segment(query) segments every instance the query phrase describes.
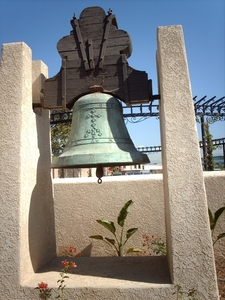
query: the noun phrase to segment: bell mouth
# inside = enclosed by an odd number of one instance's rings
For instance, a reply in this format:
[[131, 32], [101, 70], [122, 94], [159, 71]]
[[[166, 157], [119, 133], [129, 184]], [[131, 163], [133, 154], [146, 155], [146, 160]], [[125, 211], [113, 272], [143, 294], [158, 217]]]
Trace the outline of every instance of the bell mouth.
[[115, 153], [103, 153], [83, 154], [85, 155], [79, 154], [75, 154], [72, 156], [61, 156], [53, 158], [51, 167], [54, 168], [93, 168], [99, 165], [105, 167], [126, 166], [131, 165], [146, 164], [150, 163], [148, 156], [137, 151], [137, 153], [133, 153], [133, 158], [130, 153], [121, 153], [117, 155], [115, 160]]

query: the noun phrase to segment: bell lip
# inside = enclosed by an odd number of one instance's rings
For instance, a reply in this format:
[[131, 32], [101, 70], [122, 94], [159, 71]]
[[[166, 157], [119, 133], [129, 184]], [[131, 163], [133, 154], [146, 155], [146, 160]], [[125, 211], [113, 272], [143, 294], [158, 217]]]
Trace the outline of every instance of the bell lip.
[[60, 168], [69, 168], [67, 169], [74, 168], [94, 168], [98, 166], [106, 167], [125, 166], [135, 165], [142, 164], [149, 164], [150, 160], [147, 155], [143, 154], [140, 153], [140, 158], [133, 161], [129, 160], [111, 161], [100, 161], [93, 163], [84, 162], [85, 158], [83, 162], [79, 163], [74, 163], [68, 164], [68, 160], [72, 158], [70, 157], [66, 157], [68, 158], [62, 157], [55, 157], [52, 162], [51, 167], [51, 168], [55, 169]]

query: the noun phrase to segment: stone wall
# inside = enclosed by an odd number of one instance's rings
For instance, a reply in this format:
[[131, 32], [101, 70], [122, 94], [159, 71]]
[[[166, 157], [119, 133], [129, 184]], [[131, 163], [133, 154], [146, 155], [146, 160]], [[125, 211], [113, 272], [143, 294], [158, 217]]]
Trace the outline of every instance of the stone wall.
[[[130, 208], [127, 219], [126, 228], [138, 227], [138, 232], [134, 234], [127, 246], [142, 247], [142, 235], [145, 234], [166, 240], [163, 186], [162, 174], [156, 174], [154, 175], [141, 175], [110, 177], [103, 177], [103, 183], [99, 185], [96, 178], [80, 178], [54, 179], [54, 201], [56, 240], [57, 253], [59, 254], [65, 249], [72, 245], [76, 247], [78, 251], [83, 253], [83, 256], [98, 256], [113, 255], [111, 248], [100, 241], [90, 240], [89, 235], [99, 234], [111, 237], [109, 231], [96, 222], [97, 219], [104, 219], [116, 222], [118, 213], [127, 200], [133, 199], [134, 203]], [[219, 208], [225, 205], [225, 171], [217, 171], [215, 172], [204, 172], [204, 179], [206, 190], [208, 206], [214, 212]], [[214, 249], [217, 256], [225, 252], [225, 239], [222, 239], [216, 243]], [[217, 225], [214, 235], [224, 232], [223, 225], [225, 221], [225, 215], [224, 213]], [[202, 216], [198, 215], [199, 223], [201, 220]], [[174, 212], [179, 214], [180, 212]]]

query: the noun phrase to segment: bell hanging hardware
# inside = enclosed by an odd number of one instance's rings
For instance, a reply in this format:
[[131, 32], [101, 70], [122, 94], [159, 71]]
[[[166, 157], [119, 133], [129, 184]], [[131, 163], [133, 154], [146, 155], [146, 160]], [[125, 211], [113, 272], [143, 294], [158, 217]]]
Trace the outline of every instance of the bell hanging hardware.
[[101, 7], [88, 7], [82, 11], [78, 20], [75, 15], [71, 21], [72, 32], [58, 41], [57, 48], [62, 60], [62, 66], [58, 74], [44, 81], [44, 95], [42, 106], [49, 109], [73, 109], [73, 116], [71, 133], [67, 144], [62, 155], [55, 159], [52, 164], [52, 168], [96, 167], [100, 183], [101, 179], [102, 167], [131, 165], [149, 163], [147, 155], [142, 154], [135, 149], [123, 120], [122, 107], [119, 100], [129, 106], [134, 104], [147, 103], [156, 98], [152, 94], [152, 85], [145, 71], [136, 70], [129, 66], [127, 60], [130, 56], [132, 51], [131, 39], [126, 31], [118, 29], [117, 20], [110, 9], [107, 15]]

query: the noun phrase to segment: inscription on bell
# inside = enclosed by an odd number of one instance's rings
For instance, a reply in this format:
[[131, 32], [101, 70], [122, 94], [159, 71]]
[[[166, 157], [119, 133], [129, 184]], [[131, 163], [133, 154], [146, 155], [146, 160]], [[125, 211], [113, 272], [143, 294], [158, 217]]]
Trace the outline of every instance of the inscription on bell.
[[97, 119], [99, 119], [101, 116], [101, 114], [97, 114], [95, 109], [91, 109], [91, 110], [88, 114], [86, 118], [86, 119], [90, 119], [91, 124], [90, 125], [91, 128], [87, 130], [85, 136], [84, 134], [84, 138], [88, 138], [91, 134], [93, 141], [96, 137], [96, 135], [100, 137], [102, 134], [99, 128], [96, 123]]

